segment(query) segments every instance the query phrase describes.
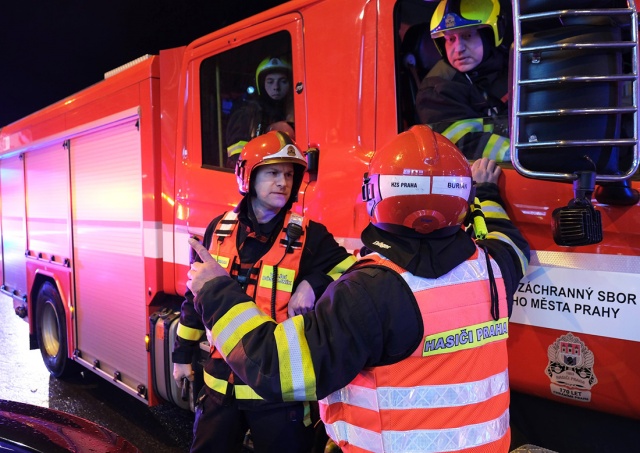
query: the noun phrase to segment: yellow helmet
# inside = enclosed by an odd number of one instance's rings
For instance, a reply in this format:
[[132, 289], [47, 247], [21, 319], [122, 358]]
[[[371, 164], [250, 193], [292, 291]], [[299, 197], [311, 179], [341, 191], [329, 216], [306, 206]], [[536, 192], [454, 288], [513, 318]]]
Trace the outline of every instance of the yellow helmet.
[[432, 39], [440, 38], [444, 36], [444, 31], [462, 29], [470, 27], [491, 27], [493, 31], [494, 43], [497, 48], [502, 42], [503, 38], [503, 28], [502, 19], [500, 15], [500, 5], [498, 0], [442, 0], [438, 5], [431, 19], [430, 27]]
[[292, 69], [291, 64], [287, 60], [275, 57], [267, 57], [259, 64], [256, 70], [256, 75], [255, 75], [257, 91], [259, 95], [265, 79], [267, 75], [275, 72], [279, 72], [287, 75], [290, 80]]

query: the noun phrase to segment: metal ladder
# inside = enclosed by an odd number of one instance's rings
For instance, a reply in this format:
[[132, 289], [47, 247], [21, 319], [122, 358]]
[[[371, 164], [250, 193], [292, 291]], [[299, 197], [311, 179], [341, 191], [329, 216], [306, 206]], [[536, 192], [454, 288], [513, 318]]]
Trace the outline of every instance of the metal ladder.
[[634, 2], [618, 0], [530, 0], [513, 2], [514, 39], [511, 84], [511, 152], [513, 166], [520, 173], [528, 177], [557, 180], [576, 181], [581, 171], [592, 169], [597, 182], [621, 181], [632, 176], [638, 170], [638, 102], [638, 19]]

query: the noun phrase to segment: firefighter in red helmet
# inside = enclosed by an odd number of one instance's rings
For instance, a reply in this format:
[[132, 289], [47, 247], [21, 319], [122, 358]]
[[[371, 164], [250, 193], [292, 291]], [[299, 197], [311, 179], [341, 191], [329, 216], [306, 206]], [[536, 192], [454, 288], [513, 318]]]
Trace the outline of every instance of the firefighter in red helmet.
[[[256, 138], [244, 147], [236, 166], [239, 191], [244, 197], [235, 209], [216, 217], [205, 231], [203, 243], [247, 299], [255, 300], [261, 313], [277, 322], [283, 322], [289, 317], [312, 310], [316, 299], [332, 281], [355, 262], [355, 257], [338, 244], [324, 226], [291, 211], [301, 185], [306, 167], [306, 159], [288, 134], [274, 130]], [[309, 452], [314, 441], [315, 434], [309, 401], [267, 403], [225, 364], [223, 351], [214, 347], [204, 368], [204, 387], [197, 403], [192, 452], [240, 452], [246, 432], [250, 430], [254, 452]], [[200, 316], [195, 312], [193, 294], [189, 292], [183, 302], [173, 355], [175, 379], [180, 385], [184, 377], [193, 380], [192, 359], [199, 351], [199, 341], [205, 330]]]
[[501, 172], [492, 160], [480, 159], [471, 167], [457, 148], [448, 140], [422, 124], [402, 133], [374, 155], [363, 183], [363, 195], [371, 221], [360, 237], [365, 247], [360, 260], [325, 291], [313, 311], [278, 323], [263, 314], [198, 243], [191, 244], [204, 260], [190, 269], [188, 285], [196, 295], [196, 306], [215, 344], [232, 368], [263, 398], [279, 402], [319, 398], [322, 419], [330, 436], [345, 452], [428, 451], [508, 452], [510, 443], [507, 356], [508, 321], [516, 287], [528, 264], [529, 246], [507, 216], [496, 184]]

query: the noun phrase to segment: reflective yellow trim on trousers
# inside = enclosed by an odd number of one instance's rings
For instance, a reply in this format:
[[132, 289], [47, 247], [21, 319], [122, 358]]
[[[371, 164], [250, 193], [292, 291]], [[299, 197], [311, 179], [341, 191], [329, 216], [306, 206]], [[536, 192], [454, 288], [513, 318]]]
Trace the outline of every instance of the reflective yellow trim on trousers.
[[282, 397], [284, 401], [301, 401], [316, 400], [316, 379], [309, 347], [304, 332], [304, 320], [302, 316], [295, 316], [278, 325], [274, 332], [278, 353]]
[[178, 337], [182, 338], [187, 340], [196, 341], [200, 340], [205, 331], [203, 330], [191, 328], [183, 325], [179, 322], [176, 333]]
[[[223, 395], [226, 395], [229, 384], [227, 381], [216, 378], [204, 371], [204, 381], [207, 386], [213, 390]], [[251, 400], [262, 400], [263, 398], [258, 395], [252, 388], [247, 385], [244, 384], [240, 385], [234, 385], [234, 391], [236, 399]]]
[[509, 220], [508, 215], [504, 209], [500, 204], [493, 201], [482, 201], [481, 203], [482, 211], [486, 218], [500, 219], [504, 219]]
[[528, 261], [521, 250], [517, 247], [509, 237], [503, 233], [495, 231], [491, 231], [487, 236], [486, 239], [493, 239], [500, 240], [504, 242], [509, 244], [516, 252], [519, 258], [523, 275], [525, 274], [528, 266]]
[[350, 255], [328, 272], [329, 277], [331, 277], [334, 281], [338, 279], [342, 274], [354, 264], [357, 260], [354, 255]]
[[216, 347], [225, 358], [241, 340], [243, 336], [257, 327], [267, 322], [276, 322], [265, 314], [256, 306], [254, 302], [248, 301], [234, 306], [217, 321], [213, 326], [211, 330], [214, 343]]

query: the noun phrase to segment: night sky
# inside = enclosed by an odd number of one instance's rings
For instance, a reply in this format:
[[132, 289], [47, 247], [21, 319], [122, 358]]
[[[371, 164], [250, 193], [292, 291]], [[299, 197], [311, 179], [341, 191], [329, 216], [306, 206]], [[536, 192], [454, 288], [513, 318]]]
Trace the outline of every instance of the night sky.
[[201, 36], [275, 5], [284, 3], [284, 0], [116, 0], [105, 1], [85, 0], [21, 0], [3, 2], [0, 12], [0, 127], [6, 125], [103, 79], [104, 73], [148, 53], [155, 54], [161, 49], [186, 45]]

